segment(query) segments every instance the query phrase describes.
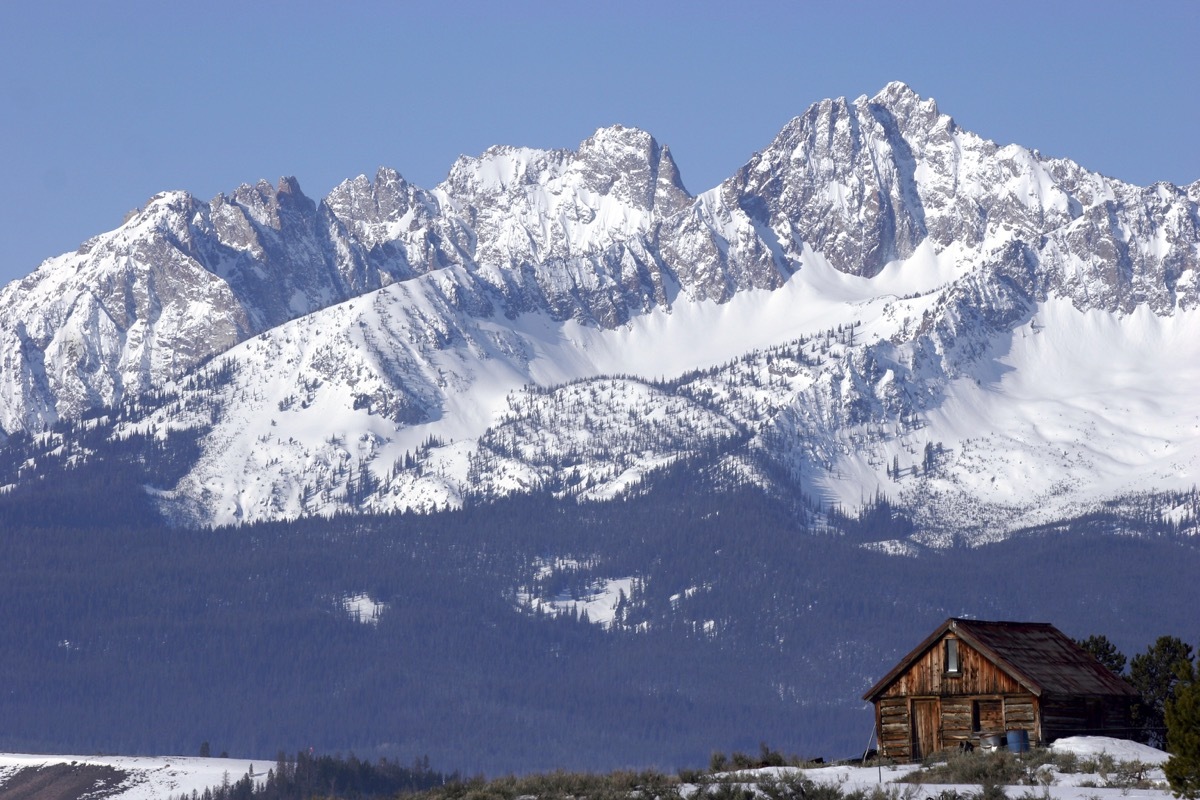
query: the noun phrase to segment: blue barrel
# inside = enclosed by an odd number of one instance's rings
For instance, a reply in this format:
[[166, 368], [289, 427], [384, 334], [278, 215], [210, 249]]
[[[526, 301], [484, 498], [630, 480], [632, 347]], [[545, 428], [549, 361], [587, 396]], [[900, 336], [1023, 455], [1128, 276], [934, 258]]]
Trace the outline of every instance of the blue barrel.
[[1029, 749], [1029, 736], [1027, 730], [1019, 729], [1008, 730], [1006, 735], [1007, 741], [1007, 749], [1011, 752], [1027, 752]]

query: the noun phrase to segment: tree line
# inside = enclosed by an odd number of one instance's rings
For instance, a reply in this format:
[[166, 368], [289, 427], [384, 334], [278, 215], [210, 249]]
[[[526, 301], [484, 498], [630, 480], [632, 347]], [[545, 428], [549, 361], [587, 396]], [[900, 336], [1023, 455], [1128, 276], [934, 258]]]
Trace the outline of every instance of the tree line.
[[1139, 694], [1131, 709], [1136, 738], [1146, 744], [1165, 749], [1172, 756], [1164, 766], [1164, 772], [1174, 793], [1183, 798], [1200, 798], [1200, 658], [1193, 660], [1194, 649], [1179, 637], [1167, 635], [1160, 636], [1145, 651], [1129, 659], [1103, 634], [1076, 641], [1106, 668], [1129, 683]]
[[460, 779], [457, 774], [446, 775], [431, 769], [428, 756], [415, 759], [410, 767], [383, 758], [374, 763], [359, 758], [353, 754], [347, 756], [317, 755], [303, 750], [290, 757], [281, 751], [264, 777], [248, 774], [233, 782], [227, 774], [221, 785], [179, 795], [169, 800], [307, 800], [318, 797], [341, 798], [348, 800], [369, 800], [419, 792]]
[[[46, 480], [0, 495], [0, 656], [8, 692], [0, 694], [0, 748], [57, 752], [193, 752], [206, 739], [241, 757], [269, 759], [281, 745], [403, 759], [417, 751], [460, 770], [603, 769], [615, 764], [672, 767], [703, 763], [714, 749], [748, 751], [765, 738], [805, 757], [853, 755], [870, 732], [872, 714], [859, 696], [940, 620], [966, 612], [984, 619], [1043, 619], [1076, 636], [1102, 625], [1126, 649], [1144, 646], [1144, 619], [1178, 634], [1194, 632], [1195, 584], [1200, 558], [1196, 544], [1176, 537], [1108, 537], [1062, 529], [979, 548], [949, 548], [903, 559], [869, 549], [875, 541], [905, 535], [911, 524], [881, 497], [859, 517], [834, 515], [834, 524], [818, 528], [796, 517], [796, 500], [715, 475], [703, 462], [680, 461], [655, 473], [642, 491], [617, 503], [588, 503], [533, 494], [429, 514], [351, 515], [206, 530], [165, 527], [134, 501], [145, 475], [132, 463], [84, 466], [68, 480]], [[636, 578], [614, 624], [605, 627], [571, 616], [538, 615], [520, 601], [526, 591], [584, 593], [597, 582]], [[383, 608], [375, 625], [360, 624], [344, 609], [345, 598], [363, 594]], [[1136, 591], [1121, 591], [1096, 576], [1115, 574]], [[551, 576], [538, 575], [544, 564], [572, 564]]]

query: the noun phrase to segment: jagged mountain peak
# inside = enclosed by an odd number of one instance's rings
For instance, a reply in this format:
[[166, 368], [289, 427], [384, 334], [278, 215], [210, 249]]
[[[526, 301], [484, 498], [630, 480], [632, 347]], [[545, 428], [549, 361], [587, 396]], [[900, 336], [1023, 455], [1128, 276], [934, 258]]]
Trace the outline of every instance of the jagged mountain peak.
[[892, 81], [872, 96], [860, 95], [852, 100], [844, 96], [817, 101], [787, 123], [777, 136], [776, 141], [791, 141], [814, 129], [827, 132], [829, 127], [841, 124], [856, 124], [867, 121], [864, 117], [879, 111], [885, 111], [897, 119], [907, 123], [912, 117], [926, 121], [939, 119], [943, 117], [934, 98], [923, 98], [907, 84], [899, 81]]
[[280, 177], [278, 184], [274, 185], [262, 178], [254, 184], [243, 184], [236, 188], [230, 198], [220, 197], [246, 209], [262, 224], [275, 228], [280, 226], [279, 214], [281, 210], [293, 209], [303, 213], [312, 213], [316, 206], [315, 202], [304, 194], [296, 177]]
[[138, 230], [149, 230], [156, 226], [162, 226], [168, 218], [176, 218], [192, 214], [202, 203], [195, 196], [184, 190], [169, 190], [156, 193], [147, 199], [143, 205], [135, 208], [126, 213], [120, 226], [110, 231], [91, 237], [80, 245], [76, 252], [80, 255], [86, 255], [98, 245], [110, 241], [115, 237], [127, 236]]
[[891, 84], [872, 99], [861, 97], [852, 102], [844, 98], [821, 100], [785, 125], [773, 141], [721, 187], [727, 205], [738, 205], [757, 221], [760, 233], [766, 228], [780, 236], [772, 250], [792, 254], [793, 263], [805, 245], [823, 253], [838, 270], [850, 274], [872, 278], [891, 261], [910, 256], [929, 234], [925, 201], [915, 165], [927, 150], [941, 148], [948, 153], [941, 163], [928, 163], [934, 174], [956, 169], [953, 138], [956, 133], [952, 120], [938, 113], [935, 102], [922, 100], [904, 84]]
[[[789, 121], [775, 138], [768, 149], [782, 152], [792, 161], [805, 161], [837, 151], [849, 156], [826, 166], [848, 168], [854, 165], [853, 159], [861, 152], [869, 155], [880, 143], [894, 145], [902, 139], [906, 145], [900, 149], [920, 152], [928, 139], [943, 139], [955, 133], [957, 128], [952, 118], [941, 113], [934, 98], [923, 98], [903, 82], [892, 82], [872, 97], [862, 95], [851, 101], [844, 97], [823, 100], [813, 104], [803, 113]], [[911, 158], [913, 153], [883, 153], [891, 161], [897, 155]]]
[[941, 117], [936, 101], [932, 98], [923, 98], [907, 84], [899, 81], [892, 81], [868, 100], [865, 95], [856, 99], [855, 104], [881, 107], [886, 109], [898, 118], [909, 119], [916, 115], [926, 119]]
[[618, 167], [628, 159], [637, 159], [650, 163], [656, 163], [665, 158], [674, 163], [666, 146], [660, 144], [653, 135], [639, 128], [615, 124], [610, 126], [599, 128], [590, 136], [582, 141], [576, 149], [575, 154], [579, 160], [604, 163]]
[[446, 179], [438, 187], [454, 197], [469, 201], [477, 197], [497, 197], [525, 191], [524, 187], [538, 185], [560, 174], [571, 152], [564, 149], [552, 150], [506, 145], [496, 145], [488, 148], [478, 156], [461, 155], [452, 166]]
[[892, 105], [899, 104], [909, 104], [922, 102], [922, 99], [916, 91], [912, 89], [910, 85], [903, 81], [896, 80], [888, 82], [872, 99], [873, 102]]
[[184, 190], [167, 190], [152, 195], [141, 209], [137, 209], [135, 213], [145, 213], [157, 209], [167, 209], [176, 210], [190, 206], [198, 200], [190, 193]]
[[278, 196], [289, 195], [303, 195], [298, 179], [294, 176], [284, 176], [279, 179], [276, 191]]
[[691, 198], [683, 185], [679, 170], [667, 148], [660, 145], [652, 135], [638, 128], [615, 125], [599, 129], [573, 150], [563, 148], [550, 150], [504, 145], [490, 147], [477, 157], [459, 156], [440, 188], [456, 200], [470, 204], [505, 195], [522, 202], [529, 191], [544, 188], [556, 195], [566, 192], [610, 196], [648, 212], [660, 204], [660, 214], [669, 215], [680, 210]]
[[377, 169], [373, 179], [364, 174], [343, 181], [331, 190], [322, 203], [328, 207], [348, 225], [398, 220], [406, 214], [415, 203], [431, 202], [428, 192], [410, 183], [394, 168], [382, 166]]
[[646, 131], [635, 126], [628, 126], [618, 123], [599, 128], [590, 136], [581, 143], [578, 149], [580, 152], [595, 148], [626, 149], [633, 149], [649, 152], [658, 148], [659, 144], [651, 134]]
[[662, 216], [669, 216], [681, 210], [692, 198], [683, 185], [678, 168], [668, 148], [662, 145], [650, 134], [640, 129], [616, 125], [600, 129], [580, 144], [573, 169], [580, 173], [586, 187], [603, 194], [612, 194], [622, 200], [643, 209], [654, 209]]

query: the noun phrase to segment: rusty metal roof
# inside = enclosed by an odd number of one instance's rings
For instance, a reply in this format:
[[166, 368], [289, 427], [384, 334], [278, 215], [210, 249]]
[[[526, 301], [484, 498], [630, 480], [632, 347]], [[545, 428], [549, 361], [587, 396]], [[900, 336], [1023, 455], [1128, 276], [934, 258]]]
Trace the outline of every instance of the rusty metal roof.
[[961, 639], [973, 647], [1035, 695], [1137, 696], [1131, 686], [1102, 665], [1090, 654], [1051, 624], [1044, 623], [990, 621], [951, 618], [947, 620], [864, 695], [864, 699], [872, 701], [912, 664], [951, 630]]

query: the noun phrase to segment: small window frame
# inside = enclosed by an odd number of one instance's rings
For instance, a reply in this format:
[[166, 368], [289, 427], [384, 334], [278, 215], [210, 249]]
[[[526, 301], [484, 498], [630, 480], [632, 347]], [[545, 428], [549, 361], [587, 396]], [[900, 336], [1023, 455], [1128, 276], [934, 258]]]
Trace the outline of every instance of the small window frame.
[[[1002, 697], [981, 697], [972, 701], [972, 734], [991, 733], [1004, 728], [1003, 721], [1004, 717]], [[985, 718], [997, 724], [988, 727], [983, 724]]]
[[961, 653], [958, 640], [952, 637], [944, 639], [943, 646], [943, 659], [944, 675], [954, 677], [961, 676], [962, 672]]

